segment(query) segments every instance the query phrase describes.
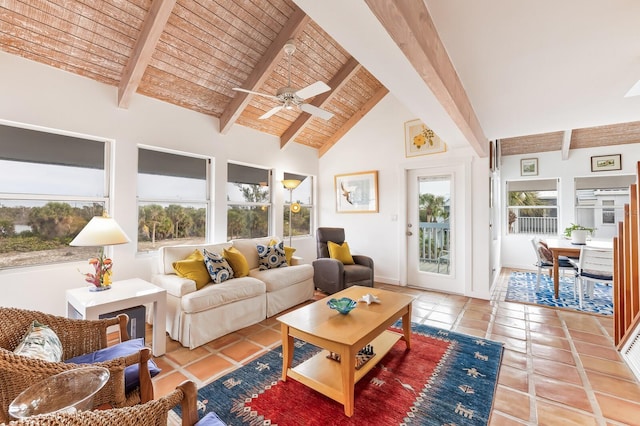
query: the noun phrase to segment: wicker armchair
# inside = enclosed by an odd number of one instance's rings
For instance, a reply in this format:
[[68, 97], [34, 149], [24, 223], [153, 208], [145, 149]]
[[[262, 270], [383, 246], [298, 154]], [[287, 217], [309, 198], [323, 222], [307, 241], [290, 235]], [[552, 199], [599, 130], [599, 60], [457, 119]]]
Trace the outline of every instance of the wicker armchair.
[[[77, 368], [78, 364], [44, 361], [16, 354], [12, 351], [17, 347], [29, 326], [34, 320], [47, 325], [58, 335], [63, 347], [63, 360], [94, 352], [107, 346], [107, 328], [111, 326], [119, 326], [121, 341], [129, 340], [127, 328], [128, 317], [124, 314], [114, 318], [95, 320], [86, 320], [72, 319], [23, 309], [0, 307], [0, 422], [8, 421], [8, 406], [16, 396], [35, 382], [66, 370]], [[125, 407], [153, 400], [153, 387], [147, 363], [151, 356], [150, 350], [146, 348], [137, 353], [105, 362], [95, 363], [110, 370], [110, 379], [94, 398], [94, 407], [104, 404], [109, 404], [114, 407]], [[139, 364], [139, 386], [125, 394], [125, 381], [124, 370], [128, 365]]]
[[73, 413], [55, 413], [35, 416], [7, 423], [12, 426], [47, 426], [113, 425], [124, 426], [130, 425], [143, 426], [167, 426], [168, 412], [179, 403], [182, 405], [182, 426], [191, 426], [197, 423], [198, 419], [197, 404], [197, 392], [196, 385], [190, 381], [185, 381], [169, 394], [158, 399], [130, 407], [116, 408], [104, 410], [84, 411]]

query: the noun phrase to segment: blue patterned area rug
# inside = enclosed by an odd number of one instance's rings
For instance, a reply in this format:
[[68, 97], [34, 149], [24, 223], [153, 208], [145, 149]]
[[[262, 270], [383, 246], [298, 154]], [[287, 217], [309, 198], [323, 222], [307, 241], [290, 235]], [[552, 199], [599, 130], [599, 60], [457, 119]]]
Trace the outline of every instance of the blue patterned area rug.
[[539, 291], [535, 291], [537, 273], [533, 272], [512, 272], [510, 276], [505, 301], [528, 303], [560, 308], [570, 309], [582, 312], [605, 315], [613, 315], [612, 287], [605, 284], [598, 283], [594, 284], [594, 295], [590, 298], [586, 296], [580, 309], [578, 297], [574, 297], [574, 277], [560, 277], [558, 299], [554, 299], [553, 288], [553, 280], [545, 273], [541, 273]]
[[[488, 425], [503, 351], [502, 343], [412, 323], [412, 348], [407, 351], [403, 341], [399, 341], [383, 359], [355, 385], [355, 412], [351, 418], [345, 416], [342, 405], [292, 379], [280, 380], [282, 364], [281, 346], [263, 356], [207, 385], [198, 391], [198, 404], [202, 415], [214, 410], [227, 425], [384, 425]], [[317, 347], [296, 340], [294, 366], [320, 351]]]

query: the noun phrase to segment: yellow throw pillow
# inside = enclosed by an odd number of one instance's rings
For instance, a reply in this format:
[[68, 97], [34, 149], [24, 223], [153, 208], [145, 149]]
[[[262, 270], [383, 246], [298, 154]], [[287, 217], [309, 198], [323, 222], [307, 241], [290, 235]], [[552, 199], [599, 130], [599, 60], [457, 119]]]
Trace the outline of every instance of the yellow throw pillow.
[[[284, 246], [286, 261], [289, 266], [291, 266], [292, 259], [293, 255], [296, 250], [295, 248], [287, 246]], [[271, 239], [268, 244], [269, 246], [276, 245], [279, 243], [275, 239]]]
[[294, 253], [296, 250], [295, 248], [287, 246], [284, 246], [286, 260], [288, 265], [291, 266], [292, 262], [292, 258]]
[[240, 277], [244, 277], [249, 275], [249, 266], [247, 261], [245, 257], [239, 250], [234, 247], [230, 247], [229, 249], [223, 249], [223, 257], [225, 258], [232, 268], [234, 273], [234, 277], [238, 278]]
[[329, 241], [328, 243], [328, 247], [330, 258], [340, 260], [343, 264], [348, 265], [356, 264], [355, 263], [350, 252], [349, 246], [345, 240], [342, 245]]
[[196, 284], [196, 288], [199, 290], [211, 281], [211, 279], [204, 263], [204, 257], [201, 251], [197, 249], [184, 260], [173, 262], [172, 265], [178, 276], [194, 280]]

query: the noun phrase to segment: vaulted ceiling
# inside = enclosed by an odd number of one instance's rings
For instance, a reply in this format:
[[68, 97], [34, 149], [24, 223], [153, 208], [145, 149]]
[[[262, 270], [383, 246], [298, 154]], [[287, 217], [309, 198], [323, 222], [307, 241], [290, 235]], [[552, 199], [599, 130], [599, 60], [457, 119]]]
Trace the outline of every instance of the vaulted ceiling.
[[[324, 153], [388, 92], [386, 88], [290, 0], [215, 1], [205, 0], [48, 0], [42, 1], [10, 0], [0, 3], [0, 48], [5, 51], [72, 72], [119, 88], [118, 105], [126, 109], [136, 93], [165, 101], [218, 118], [221, 132], [225, 134], [234, 123], [280, 137], [282, 146], [293, 141], [315, 148]], [[283, 110], [268, 119], [258, 118], [278, 104], [274, 100], [232, 90], [239, 87], [275, 96], [279, 88], [288, 86], [288, 69], [282, 48], [292, 38], [297, 49], [292, 56], [291, 88], [301, 89], [317, 81], [328, 83], [332, 90], [308, 100], [310, 104], [332, 112], [334, 116], [327, 121], [297, 110]]]
[[[223, 134], [235, 123], [280, 137], [282, 147], [293, 141], [317, 149], [322, 156], [389, 92], [447, 142], [450, 147], [471, 146], [481, 157], [488, 154], [488, 139], [501, 139], [503, 155], [556, 150], [565, 154], [571, 149], [625, 143], [640, 143], [640, 97], [624, 98], [624, 94], [640, 77], [640, 28], [635, 19], [640, 12], [640, 2], [633, 0], [540, 0], [535, 2], [446, 0], [347, 0], [4, 0], [0, 2], [0, 49], [118, 87], [117, 105], [125, 109], [141, 94], [216, 117]], [[275, 100], [232, 90], [236, 87], [272, 95], [287, 84], [288, 72], [283, 47], [292, 38], [297, 48], [292, 57], [291, 87], [299, 89], [321, 80], [333, 89], [307, 100], [310, 104], [335, 114], [327, 121], [295, 109], [281, 111], [266, 120], [258, 118], [276, 105]]]

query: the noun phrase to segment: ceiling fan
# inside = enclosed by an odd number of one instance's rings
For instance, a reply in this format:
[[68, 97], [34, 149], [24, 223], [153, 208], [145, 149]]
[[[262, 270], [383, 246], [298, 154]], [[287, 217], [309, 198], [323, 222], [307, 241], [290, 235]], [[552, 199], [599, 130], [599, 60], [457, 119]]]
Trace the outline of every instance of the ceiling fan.
[[275, 95], [271, 95], [240, 88], [233, 88], [233, 90], [244, 92], [269, 98], [277, 101], [281, 104], [263, 114], [259, 119], [265, 119], [270, 117], [283, 109], [291, 110], [297, 107], [301, 110], [315, 116], [328, 120], [332, 118], [334, 114], [328, 111], [304, 102], [307, 99], [332, 89], [322, 81], [318, 81], [308, 86], [298, 90], [291, 87], [291, 58], [296, 49], [296, 47], [293, 40], [289, 40], [284, 47], [284, 51], [288, 59], [288, 82], [287, 87], [280, 88]]

